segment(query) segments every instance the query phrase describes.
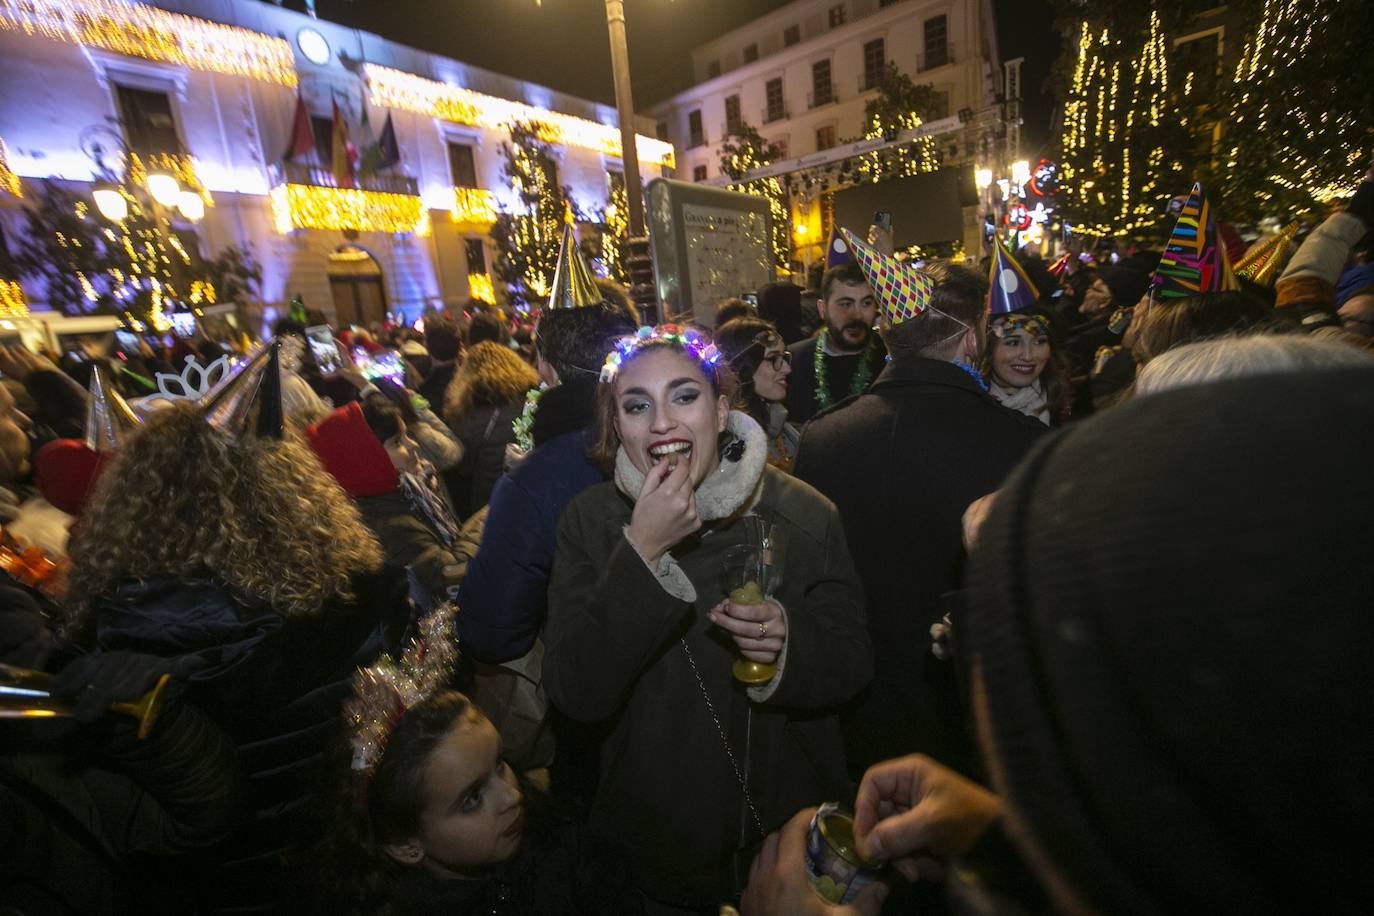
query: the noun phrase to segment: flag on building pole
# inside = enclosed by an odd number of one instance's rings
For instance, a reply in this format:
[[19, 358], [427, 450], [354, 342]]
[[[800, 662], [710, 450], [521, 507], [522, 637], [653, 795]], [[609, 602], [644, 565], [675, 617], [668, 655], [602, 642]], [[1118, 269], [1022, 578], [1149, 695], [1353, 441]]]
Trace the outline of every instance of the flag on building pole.
[[364, 95], [360, 100], [360, 116], [358, 148], [362, 151], [359, 166], [359, 174], [366, 177], [376, 172], [380, 158], [377, 140], [371, 125], [367, 100]]
[[382, 170], [400, 164], [400, 154], [395, 132], [392, 116], [389, 111], [377, 144], [378, 155], [377, 170]]
[[354, 167], [357, 160], [357, 151], [349, 137], [347, 124], [335, 99], [333, 103], [332, 145], [332, 171], [338, 188], [355, 188]]
[[287, 161], [298, 160], [304, 157], [315, 149], [315, 139], [308, 111], [305, 105], [302, 95], [298, 92], [290, 142], [282, 158]]

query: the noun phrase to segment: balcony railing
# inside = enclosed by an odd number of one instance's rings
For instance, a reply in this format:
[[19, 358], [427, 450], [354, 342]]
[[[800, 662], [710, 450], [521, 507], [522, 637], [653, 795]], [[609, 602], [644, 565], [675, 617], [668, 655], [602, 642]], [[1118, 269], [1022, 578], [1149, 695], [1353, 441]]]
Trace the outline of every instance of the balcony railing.
[[808, 94], [808, 108], [812, 109], [835, 103], [838, 99], [832, 87], [827, 87], [819, 91], [814, 91]]
[[721, 131], [720, 135], [722, 138], [737, 134], [744, 127], [744, 122], [742, 118], [735, 122], [727, 121], [721, 125]]
[[955, 62], [953, 55], [946, 50], [933, 54], [922, 54], [918, 55], [918, 72], [922, 72], [939, 68], [951, 64]]
[[[272, 187], [289, 184], [326, 188], [338, 188], [338, 181], [330, 167], [309, 163], [284, 162], [271, 165], [269, 169]], [[418, 196], [418, 185], [415, 178], [404, 175], [388, 173], [375, 173], [367, 175], [354, 174], [354, 188], [365, 191], [413, 196]]]
[[694, 133], [689, 136], [687, 149], [695, 149], [706, 145], [706, 141], [704, 133]]
[[881, 83], [881, 74], [859, 74], [856, 80], [857, 90], [860, 94], [878, 89]]
[[784, 105], [775, 108], [769, 107], [764, 109], [761, 116], [761, 122], [767, 124], [782, 120], [787, 120], [790, 116]]

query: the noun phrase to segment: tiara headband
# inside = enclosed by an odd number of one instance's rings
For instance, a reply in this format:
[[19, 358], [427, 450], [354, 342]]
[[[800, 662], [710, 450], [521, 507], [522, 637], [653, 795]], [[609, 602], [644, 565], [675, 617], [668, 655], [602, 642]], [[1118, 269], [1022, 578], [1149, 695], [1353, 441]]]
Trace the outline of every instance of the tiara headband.
[[704, 369], [714, 370], [722, 358], [720, 351], [708, 338], [692, 328], [682, 328], [675, 324], [666, 324], [655, 327], [641, 326], [635, 335], [618, 338], [607, 356], [600, 373], [600, 382], [609, 383], [614, 381], [623, 363], [640, 351], [655, 343], [666, 343], [688, 355]]
[[1021, 330], [1026, 330], [1033, 333], [1049, 334], [1049, 326], [1043, 316], [1031, 314], [1012, 313], [994, 316], [989, 323], [989, 330], [995, 336], [1001, 338]]
[[374, 665], [358, 670], [354, 676], [353, 695], [343, 707], [353, 749], [352, 766], [353, 771], [370, 771], [380, 758], [393, 728], [406, 711], [433, 695], [447, 684], [459, 654], [453, 626], [454, 607], [443, 604], [417, 622], [417, 634], [409, 642], [399, 660], [383, 654]]

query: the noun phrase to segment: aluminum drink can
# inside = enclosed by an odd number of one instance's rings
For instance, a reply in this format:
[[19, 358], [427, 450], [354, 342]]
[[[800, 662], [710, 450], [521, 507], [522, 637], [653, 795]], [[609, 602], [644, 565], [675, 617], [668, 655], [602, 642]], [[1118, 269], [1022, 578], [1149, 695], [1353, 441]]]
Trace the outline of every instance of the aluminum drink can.
[[841, 905], [850, 903], [867, 887], [876, 881], [882, 868], [865, 862], [858, 851], [853, 832], [853, 814], [835, 803], [826, 803], [819, 808], [810, 823], [805, 849], [806, 867], [812, 888], [822, 898], [832, 904]]

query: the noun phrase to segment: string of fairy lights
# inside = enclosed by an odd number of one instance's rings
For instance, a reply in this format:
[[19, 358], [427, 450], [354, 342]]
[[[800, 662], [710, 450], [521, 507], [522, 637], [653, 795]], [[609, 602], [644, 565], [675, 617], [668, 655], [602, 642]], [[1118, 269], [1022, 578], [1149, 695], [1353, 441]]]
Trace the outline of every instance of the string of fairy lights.
[[548, 281], [556, 269], [566, 205], [560, 205], [561, 190], [558, 186], [544, 131], [537, 122], [511, 126], [511, 141], [504, 147], [507, 158], [505, 172], [511, 187], [525, 211], [509, 215], [509, 250], [506, 255], [519, 275], [519, 281], [529, 293], [538, 299], [547, 296], [549, 291]]
[[401, 234], [410, 233], [427, 238], [432, 228], [429, 212], [420, 197], [413, 195], [357, 189], [345, 189], [288, 183], [276, 186], [268, 193], [275, 226], [284, 235], [298, 229], [316, 229], [346, 231], [370, 231]]
[[454, 196], [451, 212], [452, 222], [479, 229], [488, 227], [495, 222], [497, 211], [496, 201], [493, 192], [484, 189], [456, 187], [452, 190]]
[[19, 177], [12, 169], [9, 163], [8, 150], [3, 140], [0, 138], [0, 192], [4, 192], [16, 197], [22, 197], [22, 188]]
[[602, 265], [607, 276], [620, 283], [629, 284], [628, 268], [625, 262], [624, 245], [629, 236], [629, 214], [628, 193], [623, 172], [607, 170], [608, 204], [605, 212], [606, 234], [602, 241]]

